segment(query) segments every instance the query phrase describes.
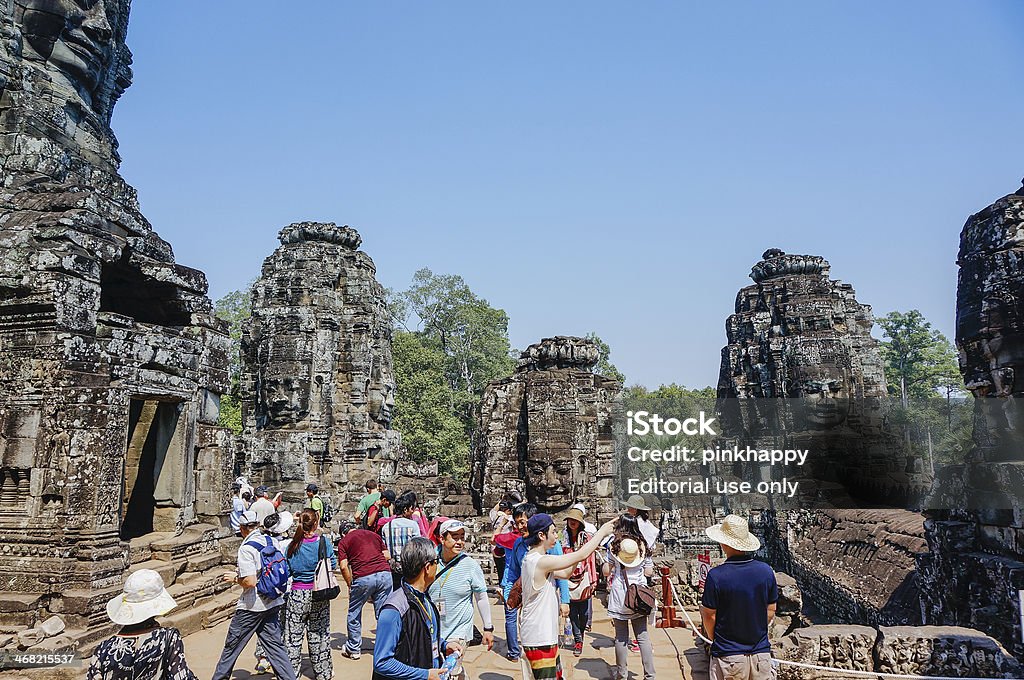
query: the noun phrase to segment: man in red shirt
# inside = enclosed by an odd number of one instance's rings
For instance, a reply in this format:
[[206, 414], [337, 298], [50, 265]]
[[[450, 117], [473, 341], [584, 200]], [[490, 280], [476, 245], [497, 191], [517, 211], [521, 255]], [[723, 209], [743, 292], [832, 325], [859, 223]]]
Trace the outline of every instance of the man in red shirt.
[[372, 598], [375, 616], [379, 617], [381, 608], [392, 593], [391, 569], [385, 553], [385, 543], [379, 534], [347, 524], [341, 528], [343, 536], [337, 546], [338, 560], [343, 577], [350, 589], [349, 606], [347, 621], [347, 643], [341, 654], [349, 659], [358, 659], [361, 654], [361, 614], [365, 603]]

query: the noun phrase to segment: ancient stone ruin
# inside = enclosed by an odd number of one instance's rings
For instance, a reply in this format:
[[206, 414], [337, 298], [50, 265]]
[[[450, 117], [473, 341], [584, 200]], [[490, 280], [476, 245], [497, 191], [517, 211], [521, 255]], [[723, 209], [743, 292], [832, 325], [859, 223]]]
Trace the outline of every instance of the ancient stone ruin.
[[306, 482], [314, 481], [336, 499], [360, 495], [368, 478], [391, 480], [395, 476], [401, 435], [390, 428], [395, 390], [391, 350], [391, 328], [385, 305], [385, 291], [375, 278], [375, 267], [369, 255], [358, 249], [362, 239], [354, 229], [329, 223], [302, 222], [286, 226], [279, 234], [281, 245], [264, 263], [262, 273], [252, 288], [252, 316], [242, 339], [245, 468], [254, 479], [286, 491], [288, 500], [302, 499]]
[[[128, 565], [158, 567], [173, 585], [175, 576], [190, 567], [195, 577], [174, 590], [180, 605], [209, 600], [222, 588], [200, 573], [222, 561], [217, 544], [230, 482], [232, 456], [227, 432], [216, 426], [220, 395], [226, 389], [228, 340], [223, 324], [213, 316], [203, 273], [175, 263], [170, 245], [159, 237], [140, 212], [134, 191], [118, 175], [117, 144], [109, 125], [113, 105], [130, 82], [130, 54], [124, 42], [130, 1], [87, 3], [16, 0], [0, 10], [0, 462], [0, 562], [5, 592], [0, 608], [0, 625], [31, 626], [56, 613], [68, 624], [62, 635], [88, 642], [110, 630], [103, 608], [107, 598], [119, 590]], [[33, 630], [28, 638], [61, 628], [51, 623]]]
[[1024, 282], [1019, 265], [1024, 254], [1024, 188], [999, 200], [967, 220], [960, 237], [956, 338], [965, 385], [975, 396], [974, 447], [962, 465], [946, 467], [938, 477], [928, 504], [926, 531], [930, 552], [921, 556], [918, 562], [922, 580], [922, 604], [926, 623], [967, 626], [986, 631], [1012, 650], [1018, 658], [1024, 657], [1020, 610], [1024, 578], [1024, 479], [1022, 471], [1021, 399], [1024, 394]]
[[514, 375], [492, 383], [484, 390], [480, 410], [480, 423], [472, 461], [471, 484], [483, 510], [491, 508], [509, 491], [517, 492], [545, 512], [556, 513], [566, 510], [575, 502], [584, 502], [592, 516], [607, 519], [616, 511], [617, 453], [612, 421], [620, 407], [621, 383], [592, 372], [600, 357], [595, 343], [584, 338], [559, 336], [542, 340], [523, 351]]
[[[723, 350], [717, 396], [726, 417], [731, 407], [739, 441], [818, 448], [840, 444], [842, 454], [826, 466], [841, 470], [844, 461], [889, 456], [900, 449], [882, 429], [881, 402], [887, 391], [878, 343], [871, 335], [873, 320], [870, 307], [857, 301], [852, 286], [829, 278], [829, 262], [818, 256], [790, 255], [771, 248], [752, 269], [753, 284], [742, 289], [726, 325], [728, 344]], [[822, 619], [833, 622], [889, 624], [911, 623], [919, 618], [913, 551], [923, 547], [922, 515], [897, 508], [870, 513], [850, 510], [802, 510], [766, 511], [755, 517], [765, 538], [764, 553], [774, 567], [793, 576]], [[801, 484], [817, 485], [799, 501], [816, 508], [852, 502], [849, 494], [866, 491], [858, 474], [829, 479], [830, 470], [814, 470], [814, 479], [801, 479]], [[909, 468], [905, 457], [880, 468], [885, 472], [872, 476], [887, 500], [906, 500], [926, 482]], [[791, 410], [777, 405], [798, 402]]]

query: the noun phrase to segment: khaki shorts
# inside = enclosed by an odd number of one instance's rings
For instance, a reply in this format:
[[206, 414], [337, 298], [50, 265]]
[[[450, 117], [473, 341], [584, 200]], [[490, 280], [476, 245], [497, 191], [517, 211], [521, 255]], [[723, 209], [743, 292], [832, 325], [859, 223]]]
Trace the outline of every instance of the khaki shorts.
[[732, 655], [710, 659], [710, 665], [709, 674], [710, 680], [776, 680], [776, 671], [769, 652], [750, 655]]

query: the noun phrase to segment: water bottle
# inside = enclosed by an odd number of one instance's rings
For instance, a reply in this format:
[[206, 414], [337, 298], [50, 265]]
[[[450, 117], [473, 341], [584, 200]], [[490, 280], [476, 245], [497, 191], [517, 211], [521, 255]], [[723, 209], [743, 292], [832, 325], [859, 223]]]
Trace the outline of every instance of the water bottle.
[[440, 674], [449, 677], [458, 676], [462, 674], [462, 669], [459, 663], [461, 655], [461, 651], [455, 651], [447, 656], [444, 661], [441, 668], [443, 672]]

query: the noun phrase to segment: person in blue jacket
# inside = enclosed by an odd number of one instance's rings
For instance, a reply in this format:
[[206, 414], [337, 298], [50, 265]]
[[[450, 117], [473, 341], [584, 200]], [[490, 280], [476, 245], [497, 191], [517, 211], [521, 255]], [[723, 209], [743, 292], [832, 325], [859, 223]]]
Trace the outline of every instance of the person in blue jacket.
[[428, 538], [414, 537], [402, 549], [401, 560], [403, 578], [400, 589], [395, 590], [381, 609], [377, 629], [377, 638], [374, 645], [373, 680], [442, 680], [441, 667], [446, 655], [463, 651], [458, 644], [450, 643], [441, 637], [441, 619], [439, 611], [428, 595], [428, 591], [436, 576], [439, 557], [436, 548]]
[[[511, 549], [506, 552], [505, 572], [501, 581], [504, 597], [506, 601], [513, 586], [520, 576], [522, 561], [529, 549], [524, 540], [529, 519], [537, 513], [537, 506], [527, 501], [516, 506], [513, 510], [513, 518], [521, 535], [515, 541]], [[509, 661], [517, 661], [522, 653], [518, 632], [518, 609], [511, 609], [505, 604], [505, 627], [507, 646], [506, 656]], [[568, 582], [564, 578], [556, 581], [559, 591], [560, 611], [561, 617], [568, 617], [570, 598]], [[560, 541], [547, 554], [558, 555], [564, 554]]]

